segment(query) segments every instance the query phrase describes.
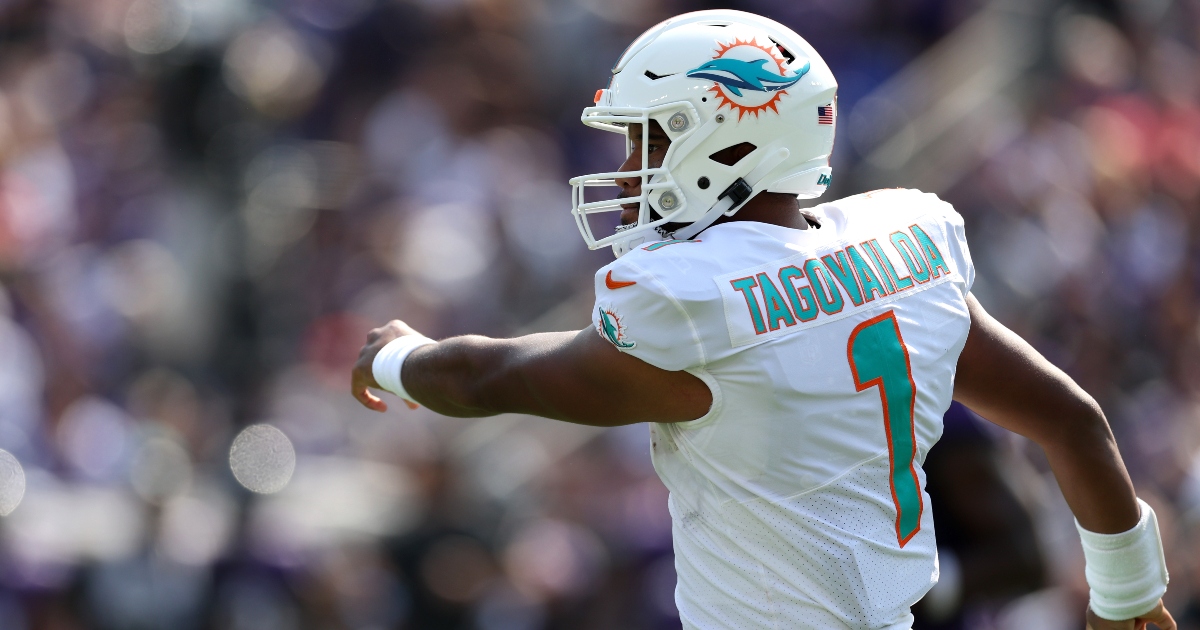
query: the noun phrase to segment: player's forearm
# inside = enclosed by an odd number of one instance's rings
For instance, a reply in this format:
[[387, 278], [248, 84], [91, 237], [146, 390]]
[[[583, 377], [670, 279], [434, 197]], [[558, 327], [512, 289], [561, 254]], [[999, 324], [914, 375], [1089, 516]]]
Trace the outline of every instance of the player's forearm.
[[402, 376], [404, 387], [417, 402], [440, 414], [455, 417], [483, 417], [506, 413], [525, 413], [576, 422], [580, 420], [566, 416], [541, 389], [552, 386], [535, 377], [537, 361], [569, 342], [575, 333], [544, 333], [512, 339], [495, 339], [474, 335], [452, 338], [416, 350], [404, 363]]
[[1068, 379], [1054, 387], [1029, 383], [1023, 388], [1004, 389], [1001, 375], [993, 375], [991, 392], [996, 397], [957, 395], [958, 399], [989, 420], [1032, 440], [1043, 449], [1064, 496], [1080, 524], [1089, 530], [1100, 533], [1115, 533], [1127, 530], [1138, 522], [1138, 513], [1135, 492], [1106, 419], [1095, 401]]
[[440, 414], [455, 417], [483, 417], [503, 413], [504, 409], [494, 409], [482, 395], [481, 381], [492, 378], [504, 361], [505, 348], [502, 341], [473, 335], [453, 338], [415, 350], [404, 362], [401, 376], [404, 387], [410, 396], [419, 403]]
[[1135, 526], [1139, 517], [1135, 491], [1107, 422], [1099, 408], [1089, 399], [1089, 411], [1081, 410], [1079, 417], [1064, 419], [1062, 429], [1040, 443], [1066, 500], [1079, 523], [1089, 531], [1108, 534], [1123, 532]]
[[991, 317], [972, 295], [967, 298], [972, 320], [970, 332], [958, 363], [954, 397], [990, 421], [1032, 440], [1044, 449], [1066, 499], [1082, 525], [1092, 532], [1111, 533], [1124, 531], [1137, 524], [1138, 510], [1134, 491], [1106, 419], [1097, 403], [1065, 373], [1053, 365], [1025, 341]]
[[575, 332], [542, 333], [511, 339], [493, 339], [476, 336], [457, 337], [416, 349], [402, 365], [403, 386], [414, 400], [443, 415], [459, 417], [480, 417], [506, 413], [520, 413], [591, 426], [610, 427], [642, 422], [674, 422], [696, 419], [709, 410], [713, 396], [701, 380], [685, 372], [666, 372], [619, 352], [591, 329]]

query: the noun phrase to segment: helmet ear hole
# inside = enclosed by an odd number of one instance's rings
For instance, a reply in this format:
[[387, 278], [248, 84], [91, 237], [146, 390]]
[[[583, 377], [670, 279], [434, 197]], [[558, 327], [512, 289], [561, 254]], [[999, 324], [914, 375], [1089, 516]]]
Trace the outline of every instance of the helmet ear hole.
[[748, 142], [742, 142], [722, 149], [710, 155], [708, 159], [727, 166], [734, 166], [744, 158], [755, 150], [757, 146]]
[[773, 37], [768, 38], [774, 43], [777, 49], [785, 59], [788, 65], [790, 65], [795, 62], [796, 56], [788, 50], [779, 42]]

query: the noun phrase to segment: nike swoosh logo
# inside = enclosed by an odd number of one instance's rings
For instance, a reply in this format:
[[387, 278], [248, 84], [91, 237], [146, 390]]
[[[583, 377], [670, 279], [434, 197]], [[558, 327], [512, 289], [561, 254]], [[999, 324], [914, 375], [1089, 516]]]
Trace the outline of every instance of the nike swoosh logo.
[[605, 280], [606, 287], [611, 290], [623, 288], [630, 286], [635, 285], [636, 281], [615, 281], [612, 277], [612, 271], [610, 270], [607, 274]]

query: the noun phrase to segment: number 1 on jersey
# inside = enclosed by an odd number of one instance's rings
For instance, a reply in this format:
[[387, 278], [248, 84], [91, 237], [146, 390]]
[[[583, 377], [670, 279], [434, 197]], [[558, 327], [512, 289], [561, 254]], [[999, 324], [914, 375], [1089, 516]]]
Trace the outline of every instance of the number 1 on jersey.
[[847, 351], [849, 363], [857, 391], [861, 392], [872, 387], [878, 387], [881, 401], [889, 454], [891, 492], [897, 510], [896, 529], [898, 542], [902, 548], [919, 530], [923, 506], [922, 493], [913, 462], [916, 455], [914, 416], [916, 388], [912, 377], [908, 351], [902, 339], [894, 311], [890, 311], [861, 323], [854, 329], [849, 338]]

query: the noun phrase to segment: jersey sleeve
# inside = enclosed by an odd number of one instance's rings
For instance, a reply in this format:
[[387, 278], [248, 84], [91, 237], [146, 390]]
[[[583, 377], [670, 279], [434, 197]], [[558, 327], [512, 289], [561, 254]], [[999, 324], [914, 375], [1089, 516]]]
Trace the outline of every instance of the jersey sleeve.
[[933, 194], [927, 193], [935, 202], [936, 211], [942, 220], [945, 240], [949, 250], [948, 254], [953, 262], [955, 268], [961, 275], [965, 284], [964, 294], [970, 292], [975, 278], [975, 272], [966, 236], [964, 219], [954, 208], [951, 204], [942, 200]]
[[598, 271], [595, 278], [596, 300], [592, 314], [593, 325], [598, 334], [620, 351], [634, 356], [652, 365], [668, 371], [679, 371], [704, 365], [705, 358], [697, 326], [681, 302], [673, 295], [665, 282], [647, 269], [623, 258], [612, 263]]

